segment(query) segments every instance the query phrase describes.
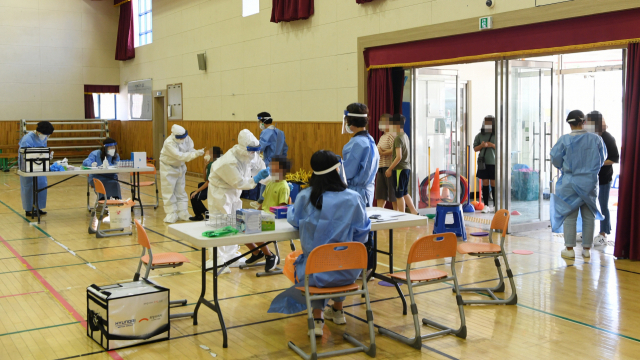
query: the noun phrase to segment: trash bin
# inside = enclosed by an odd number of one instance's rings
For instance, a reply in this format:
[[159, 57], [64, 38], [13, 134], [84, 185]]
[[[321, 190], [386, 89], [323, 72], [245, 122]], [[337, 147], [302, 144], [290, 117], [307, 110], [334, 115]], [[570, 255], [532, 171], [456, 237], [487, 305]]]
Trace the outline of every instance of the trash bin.
[[122, 206], [113, 206], [109, 207], [110, 225], [110, 229], [126, 228], [130, 228], [132, 223], [131, 210], [132, 205], [126, 205]]

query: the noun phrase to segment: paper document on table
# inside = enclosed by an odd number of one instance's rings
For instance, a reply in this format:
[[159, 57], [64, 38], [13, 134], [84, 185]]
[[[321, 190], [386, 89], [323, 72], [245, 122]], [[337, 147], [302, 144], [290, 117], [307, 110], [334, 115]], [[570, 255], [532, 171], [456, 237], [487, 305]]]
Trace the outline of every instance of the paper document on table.
[[[401, 217], [405, 215], [401, 214], [372, 214], [371, 213], [370, 218], [371, 222], [375, 223], [380, 222], [392, 221], [396, 220]], [[372, 216], [375, 218], [371, 218]]]

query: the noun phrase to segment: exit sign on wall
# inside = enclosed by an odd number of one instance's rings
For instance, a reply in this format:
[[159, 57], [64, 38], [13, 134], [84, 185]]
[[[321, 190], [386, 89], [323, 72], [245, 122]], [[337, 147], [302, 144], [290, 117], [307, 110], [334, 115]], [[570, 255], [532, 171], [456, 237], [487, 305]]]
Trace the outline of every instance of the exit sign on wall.
[[493, 28], [492, 19], [492, 17], [490, 16], [488, 17], [483, 17], [479, 19], [479, 28], [480, 30], [484, 30]]

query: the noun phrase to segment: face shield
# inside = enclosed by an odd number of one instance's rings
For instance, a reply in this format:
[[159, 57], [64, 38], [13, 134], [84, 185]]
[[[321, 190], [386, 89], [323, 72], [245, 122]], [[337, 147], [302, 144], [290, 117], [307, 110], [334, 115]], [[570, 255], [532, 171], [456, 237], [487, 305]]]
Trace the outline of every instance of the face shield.
[[348, 110], [344, 110], [344, 112], [342, 124], [342, 134], [346, 133], [345, 132], [345, 131], [350, 134], [354, 133], [353, 132], [350, 128], [348, 124], [346, 122], [346, 118], [347, 116], [354, 117], [368, 117], [368, 115], [366, 114], [359, 114], [349, 113]]
[[116, 142], [112, 142], [114, 143], [104, 144], [104, 147], [106, 151], [106, 153], [110, 156], [114, 156], [116, 151], [116, 147], [117, 143]]
[[339, 157], [339, 162], [334, 165], [331, 167], [325, 170], [319, 171], [314, 171], [315, 176], [316, 175], [324, 175], [329, 173], [332, 171], [337, 170], [344, 184], [347, 185], [346, 173], [345, 172], [342, 159], [340, 158]]

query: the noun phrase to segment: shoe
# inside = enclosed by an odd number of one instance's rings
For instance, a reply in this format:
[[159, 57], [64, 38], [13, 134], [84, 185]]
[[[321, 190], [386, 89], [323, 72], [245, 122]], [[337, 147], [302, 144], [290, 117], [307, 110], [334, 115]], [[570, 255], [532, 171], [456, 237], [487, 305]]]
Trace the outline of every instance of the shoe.
[[322, 337], [323, 335], [324, 320], [322, 319], [315, 319], [314, 322], [315, 323], [314, 332], [316, 337]]
[[572, 248], [572, 250], [569, 250], [565, 248], [561, 251], [561, 255], [563, 258], [574, 259], [575, 259], [575, 252]]
[[183, 211], [185, 210], [178, 212], [178, 216], [179, 220], [186, 221], [190, 220], [190, 215], [188, 211]]
[[39, 211], [40, 215], [46, 215], [47, 213], [47, 212], [40, 210]]
[[[30, 217], [32, 216], [32, 212], [30, 211], [25, 211], [26, 217]], [[41, 215], [45, 215], [48, 213], [41, 210], [39, 210], [40, 215], [43, 216]], [[38, 215], [33, 215], [36, 216]]]
[[174, 212], [174, 213], [167, 214], [163, 221], [166, 223], [175, 223], [178, 219], [178, 213]]
[[204, 219], [204, 217], [200, 215], [201, 216], [197, 216], [191, 217], [188, 219], [191, 221], [203, 221]]
[[487, 205], [485, 205], [483, 209], [482, 208], [481, 213], [489, 213], [490, 211], [490, 207]]
[[251, 257], [245, 261], [245, 264], [250, 265], [252, 265], [256, 263], [263, 258], [264, 258], [264, 254], [261, 251], [257, 254], [259, 255], [256, 255], [252, 253]]
[[268, 272], [274, 270], [277, 266], [278, 261], [279, 259], [277, 255], [274, 255], [270, 256], [266, 256], [265, 260], [265, 271]]
[[583, 248], [582, 253], [583, 258], [590, 258], [590, 249], [584, 249]]
[[594, 239], [594, 245], [597, 245], [606, 246], [608, 242], [606, 236], [600, 235], [599, 233]]
[[337, 310], [335, 309], [331, 306], [328, 307], [324, 309], [324, 318], [328, 320], [332, 320], [335, 324], [342, 325], [346, 324], [346, 319], [343, 310]]

